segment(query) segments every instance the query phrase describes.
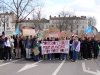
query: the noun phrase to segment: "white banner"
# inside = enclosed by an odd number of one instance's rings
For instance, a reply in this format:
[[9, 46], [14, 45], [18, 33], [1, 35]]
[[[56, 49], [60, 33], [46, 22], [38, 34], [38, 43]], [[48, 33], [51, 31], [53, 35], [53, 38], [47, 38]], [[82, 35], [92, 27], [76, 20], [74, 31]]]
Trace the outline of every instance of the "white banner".
[[42, 55], [52, 53], [69, 53], [69, 40], [64, 40], [60, 41], [42, 41], [41, 45], [42, 49]]

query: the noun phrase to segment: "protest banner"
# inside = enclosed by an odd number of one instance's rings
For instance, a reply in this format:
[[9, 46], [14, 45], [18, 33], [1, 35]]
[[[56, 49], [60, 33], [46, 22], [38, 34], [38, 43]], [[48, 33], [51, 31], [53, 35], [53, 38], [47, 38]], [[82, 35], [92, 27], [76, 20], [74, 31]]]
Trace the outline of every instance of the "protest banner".
[[41, 45], [42, 51], [42, 55], [52, 53], [69, 53], [69, 40], [63, 40], [59, 41], [42, 41]]

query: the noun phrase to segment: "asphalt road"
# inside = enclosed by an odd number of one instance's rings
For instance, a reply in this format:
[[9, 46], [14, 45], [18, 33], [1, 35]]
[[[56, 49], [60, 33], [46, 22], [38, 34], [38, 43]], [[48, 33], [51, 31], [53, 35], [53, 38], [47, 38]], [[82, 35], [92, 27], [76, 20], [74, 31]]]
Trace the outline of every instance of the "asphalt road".
[[0, 75], [100, 75], [100, 57], [96, 60], [78, 60], [78, 62], [72, 62], [68, 60], [64, 61], [56, 60], [40, 60], [39, 62], [35, 62], [31, 60], [32, 61], [27, 61], [23, 59], [18, 60], [6, 61], [1, 62], [0, 60]]

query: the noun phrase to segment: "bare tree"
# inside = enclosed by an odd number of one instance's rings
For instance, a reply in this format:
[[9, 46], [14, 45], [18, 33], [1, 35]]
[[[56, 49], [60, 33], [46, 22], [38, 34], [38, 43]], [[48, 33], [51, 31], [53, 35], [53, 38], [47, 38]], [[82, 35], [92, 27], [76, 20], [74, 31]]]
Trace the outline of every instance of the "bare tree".
[[5, 4], [1, 2], [4, 0], [0, 0], [0, 10], [2, 13], [0, 15], [0, 21], [1, 23], [0, 24], [3, 24], [4, 30], [5, 33], [5, 26], [9, 24], [9, 23], [8, 19], [9, 21], [9, 17], [10, 16], [6, 15], [6, 12], [7, 8], [3, 5]]
[[20, 23], [25, 19], [34, 11], [38, 0], [8, 0], [4, 1], [6, 0], [1, 1], [5, 4], [5, 6], [8, 10], [13, 12], [16, 16], [16, 25], [17, 27], [19, 22]]
[[93, 17], [88, 17], [88, 25], [91, 26], [96, 26], [96, 19]]
[[37, 10], [33, 11], [33, 20], [35, 20], [34, 24], [35, 26], [35, 28], [42, 29], [43, 29], [43, 26], [45, 18], [42, 17], [42, 15], [44, 4], [43, 3], [39, 5], [37, 2], [37, 7], [35, 9]]
[[72, 19], [71, 18], [72, 14], [71, 16], [71, 13], [67, 12], [63, 9], [64, 10], [60, 12], [59, 17], [59, 21], [57, 23], [57, 28], [61, 29], [60, 30], [60, 31], [71, 30], [72, 33], [75, 28], [75, 26]]

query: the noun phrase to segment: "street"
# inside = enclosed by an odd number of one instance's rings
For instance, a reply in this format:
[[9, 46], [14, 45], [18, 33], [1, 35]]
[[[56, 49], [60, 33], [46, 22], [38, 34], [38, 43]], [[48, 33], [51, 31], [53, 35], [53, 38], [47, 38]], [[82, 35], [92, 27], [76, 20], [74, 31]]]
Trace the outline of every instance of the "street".
[[37, 62], [32, 61], [32, 60], [30, 61], [22, 59], [9, 61], [0, 61], [0, 75], [100, 75], [100, 57], [96, 60], [78, 60], [78, 62], [72, 62], [68, 60], [64, 61], [58, 60], [41, 60]]

